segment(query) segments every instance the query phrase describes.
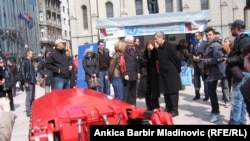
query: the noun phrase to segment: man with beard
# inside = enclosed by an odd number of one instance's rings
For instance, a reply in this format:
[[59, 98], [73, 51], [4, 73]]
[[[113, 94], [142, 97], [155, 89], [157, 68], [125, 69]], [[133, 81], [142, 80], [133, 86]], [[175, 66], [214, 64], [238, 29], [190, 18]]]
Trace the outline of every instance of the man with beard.
[[243, 34], [245, 26], [245, 23], [241, 20], [236, 20], [228, 25], [232, 28], [231, 29], [232, 36], [236, 37], [231, 51], [228, 55], [228, 57], [226, 61], [227, 65], [226, 72], [228, 79], [232, 79], [232, 96], [233, 94], [232, 101], [232, 105], [231, 109], [230, 116], [229, 124], [234, 125], [242, 125], [246, 124], [246, 106], [243, 97], [241, 93], [240, 88], [244, 83], [250, 75], [250, 73], [247, 73], [246, 69], [244, 67], [244, 61], [243, 57], [250, 52], [249, 45], [250, 45], [250, 41], [249, 37], [245, 34]]

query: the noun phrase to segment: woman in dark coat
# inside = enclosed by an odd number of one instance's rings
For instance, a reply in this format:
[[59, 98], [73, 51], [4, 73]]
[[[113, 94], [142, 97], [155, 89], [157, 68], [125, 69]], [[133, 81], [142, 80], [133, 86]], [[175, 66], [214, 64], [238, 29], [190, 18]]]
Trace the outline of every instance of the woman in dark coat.
[[85, 71], [85, 81], [87, 82], [88, 86], [88, 88], [96, 90], [98, 90], [98, 88], [90, 88], [88, 82], [88, 80], [92, 77], [98, 77], [99, 69], [99, 65], [98, 61], [94, 55], [92, 50], [90, 49], [86, 49], [86, 53], [84, 59], [82, 60], [82, 64]]
[[45, 64], [46, 58], [47, 58], [51, 55], [52, 49], [48, 48], [45, 51], [44, 57], [39, 63], [37, 67], [38, 71], [40, 74], [45, 80], [45, 94], [49, 93], [49, 91], [50, 93], [52, 89], [53, 91], [53, 85], [54, 83], [53, 76], [52, 72], [48, 69], [46, 68]]
[[145, 49], [142, 60], [140, 62], [141, 69], [140, 70], [140, 80], [139, 87], [138, 96], [144, 97], [145, 95], [145, 102], [148, 110], [153, 110], [159, 108], [160, 108], [160, 106], [158, 98], [160, 97], [159, 86], [159, 74], [158, 63], [157, 50], [155, 46], [155, 44], [153, 40], [149, 40], [146, 44]]

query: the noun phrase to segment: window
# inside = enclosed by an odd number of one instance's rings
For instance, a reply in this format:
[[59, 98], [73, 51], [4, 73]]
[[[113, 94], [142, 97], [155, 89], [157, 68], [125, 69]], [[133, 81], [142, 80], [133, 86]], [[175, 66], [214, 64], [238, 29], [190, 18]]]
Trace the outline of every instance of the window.
[[182, 0], [176, 0], [177, 4], [177, 10], [178, 12], [182, 11]]
[[83, 27], [84, 29], [88, 29], [88, 21], [87, 8], [86, 6], [82, 6], [83, 18]]
[[65, 7], [63, 5], [63, 14], [65, 11]]
[[136, 14], [137, 15], [142, 15], [143, 13], [143, 11], [142, 0], [135, 0]]
[[41, 28], [40, 33], [42, 34], [39, 36], [44, 37], [44, 28]]
[[67, 36], [67, 30], [64, 30], [64, 35]]
[[66, 19], [65, 18], [63, 19], [64, 25], [66, 25]]
[[165, 0], [166, 10], [166, 12], [173, 12], [173, 0]]
[[106, 10], [107, 18], [114, 17], [113, 12], [113, 4], [111, 2], [107, 2], [106, 5]]
[[209, 0], [201, 0], [201, 10], [205, 10], [208, 9], [208, 4], [209, 6], [208, 1]]
[[39, 19], [42, 23], [43, 19], [43, 12], [41, 10], [39, 13]]

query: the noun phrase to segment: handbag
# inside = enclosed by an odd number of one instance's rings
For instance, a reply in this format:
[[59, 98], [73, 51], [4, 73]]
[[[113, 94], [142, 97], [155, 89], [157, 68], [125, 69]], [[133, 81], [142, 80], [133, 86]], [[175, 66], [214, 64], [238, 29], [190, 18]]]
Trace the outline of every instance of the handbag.
[[181, 67], [181, 72], [180, 77], [181, 75], [181, 81], [183, 86], [188, 86], [192, 85], [192, 72], [190, 67]]
[[101, 82], [100, 78], [96, 77], [92, 77], [88, 79], [88, 87], [91, 88], [96, 88], [101, 86]]
[[39, 77], [38, 80], [39, 86], [43, 88], [45, 88], [45, 78], [41, 77]]

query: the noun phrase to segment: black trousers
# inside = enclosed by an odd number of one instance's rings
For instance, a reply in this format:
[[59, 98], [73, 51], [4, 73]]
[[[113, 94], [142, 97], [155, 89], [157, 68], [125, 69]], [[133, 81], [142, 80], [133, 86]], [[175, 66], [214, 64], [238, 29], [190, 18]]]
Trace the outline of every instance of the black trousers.
[[158, 98], [151, 98], [151, 96], [147, 96], [146, 94], [145, 101], [147, 108], [147, 110], [153, 111], [155, 109], [160, 108], [160, 106]]
[[[195, 66], [194, 69], [194, 81], [195, 95], [196, 97], [200, 97], [200, 93], [201, 83], [202, 81], [204, 86], [204, 93], [205, 97], [209, 97], [208, 93], [208, 89], [207, 82], [205, 82], [205, 80], [207, 76], [204, 74], [203, 69], [198, 68], [198, 66]], [[202, 79], [202, 80], [201, 82], [201, 77]]]
[[212, 108], [211, 113], [219, 114], [219, 106], [217, 94], [217, 86], [218, 80], [214, 80], [216, 81], [211, 81], [207, 82], [208, 84], [208, 91], [210, 99], [211, 105]]
[[8, 97], [10, 101], [10, 110], [13, 111], [15, 110], [14, 104], [14, 100], [12, 92], [12, 88], [9, 88], [9, 89], [5, 91], [8, 95]]
[[132, 105], [136, 105], [136, 97], [137, 99], [136, 95], [137, 81], [137, 80], [132, 81], [128, 81], [124, 80], [123, 83], [124, 88], [123, 101], [124, 101]]
[[167, 112], [176, 113], [178, 114], [178, 106], [179, 96], [179, 92], [174, 92], [176, 93], [164, 93], [165, 107], [167, 109], [165, 109]]

